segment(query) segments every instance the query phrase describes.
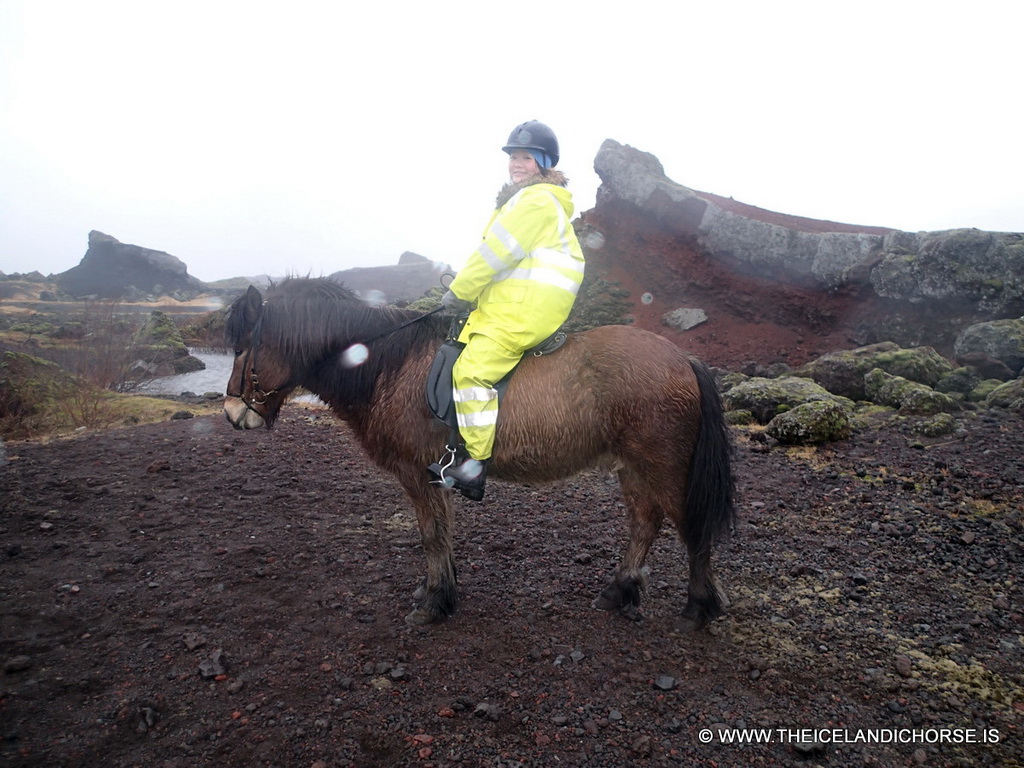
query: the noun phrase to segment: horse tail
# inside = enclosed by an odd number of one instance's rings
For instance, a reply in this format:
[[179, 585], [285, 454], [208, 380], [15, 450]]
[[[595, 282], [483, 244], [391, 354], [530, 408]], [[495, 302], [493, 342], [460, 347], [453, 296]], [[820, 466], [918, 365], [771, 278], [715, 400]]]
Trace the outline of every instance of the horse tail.
[[700, 422], [690, 468], [683, 533], [688, 549], [693, 553], [709, 554], [712, 546], [719, 538], [733, 529], [735, 522], [735, 513], [733, 499], [735, 485], [731, 464], [732, 447], [719, 391], [711, 372], [701, 361], [691, 358], [690, 364], [698, 383], [700, 395]]

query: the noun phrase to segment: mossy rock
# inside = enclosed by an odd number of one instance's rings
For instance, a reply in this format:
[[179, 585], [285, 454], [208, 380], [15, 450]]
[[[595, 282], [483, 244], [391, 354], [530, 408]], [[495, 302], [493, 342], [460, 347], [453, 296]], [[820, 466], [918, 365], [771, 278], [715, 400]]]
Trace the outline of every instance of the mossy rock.
[[749, 379], [748, 375], [739, 372], [735, 372], [724, 370], [715, 370], [714, 374], [716, 382], [719, 388], [720, 392], [725, 393], [733, 387]]
[[988, 407], [1008, 408], [1014, 410], [1021, 410], [1021, 404], [1024, 403], [1024, 378], [1020, 378], [1004, 383], [993, 389], [983, 402]]
[[969, 402], [979, 403], [984, 402], [993, 391], [1004, 384], [1005, 382], [999, 379], [986, 379], [979, 382], [968, 395]]
[[153, 310], [146, 321], [137, 332], [135, 340], [140, 346], [156, 350], [183, 351], [188, 352], [180, 330], [171, 317], [159, 310]]
[[134, 368], [151, 370], [155, 375], [164, 375], [188, 373], [205, 369], [205, 363], [190, 354], [180, 329], [168, 315], [155, 309], [147, 320], [135, 335], [133, 354], [139, 361], [144, 361], [144, 366], [135, 365]]
[[819, 400], [799, 405], [788, 411], [777, 416], [770, 421], [765, 430], [771, 437], [784, 444], [818, 444], [837, 441], [849, 437], [852, 431], [849, 409], [837, 402], [826, 400]]
[[810, 379], [790, 376], [773, 379], [752, 377], [741, 382], [730, 388], [723, 396], [723, 401], [727, 410], [747, 410], [762, 424], [768, 423], [779, 414], [809, 402], [820, 401], [833, 402], [849, 411], [853, 409], [854, 403], [847, 399], [834, 395]]
[[588, 274], [585, 278], [571, 312], [563, 327], [566, 332], [579, 332], [606, 325], [624, 325], [632, 322], [629, 316], [633, 306], [629, 300], [630, 293], [620, 283], [600, 277], [592, 277]]
[[833, 394], [856, 400], [868, 399], [864, 379], [864, 375], [877, 368], [890, 374], [933, 387], [945, 376], [953, 371], [953, 365], [930, 346], [903, 349], [891, 341], [850, 350], [842, 350], [826, 354], [796, 370], [794, 374], [808, 376]]
[[951, 414], [944, 412], [918, 422], [912, 429], [915, 433], [928, 437], [937, 437], [949, 435], [954, 433], [956, 429], [956, 420]]
[[948, 395], [934, 390], [930, 387], [918, 382], [909, 380], [903, 377], [890, 374], [876, 367], [865, 376], [865, 386], [869, 399], [875, 403], [899, 409], [902, 414], [927, 415], [942, 412], [958, 412], [963, 408], [958, 401]]
[[757, 422], [753, 414], [748, 410], [732, 410], [725, 412], [725, 419], [728, 424], [736, 426], [745, 426], [753, 424]]
[[1001, 362], [1016, 376], [1024, 367], [1024, 317], [1016, 319], [1002, 319], [975, 324], [965, 329], [956, 339], [954, 350], [959, 359], [973, 354], [983, 354]]
[[957, 394], [968, 395], [981, 383], [981, 378], [973, 367], [958, 367], [945, 375], [935, 384], [934, 390], [948, 394]]
[[898, 416], [898, 411], [890, 407], [871, 403], [862, 403], [857, 405], [851, 417], [851, 425], [854, 430], [861, 430], [876, 427], [892, 420]]

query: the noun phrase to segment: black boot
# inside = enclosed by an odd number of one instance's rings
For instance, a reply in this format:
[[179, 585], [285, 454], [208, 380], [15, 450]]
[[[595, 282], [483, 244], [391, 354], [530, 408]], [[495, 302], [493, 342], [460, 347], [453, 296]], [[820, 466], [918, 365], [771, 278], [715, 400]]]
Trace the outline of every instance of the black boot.
[[481, 461], [470, 458], [464, 447], [460, 445], [455, 451], [449, 449], [439, 461], [430, 465], [427, 470], [431, 474], [433, 483], [458, 490], [465, 498], [475, 501], [481, 501], [484, 495], [488, 460]]

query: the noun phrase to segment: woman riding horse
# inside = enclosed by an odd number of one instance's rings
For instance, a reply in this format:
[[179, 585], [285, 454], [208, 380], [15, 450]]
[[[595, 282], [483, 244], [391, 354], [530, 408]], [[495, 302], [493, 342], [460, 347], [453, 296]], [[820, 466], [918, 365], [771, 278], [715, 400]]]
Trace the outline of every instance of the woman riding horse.
[[449, 446], [444, 456], [428, 468], [436, 483], [459, 490], [465, 497], [478, 501], [483, 498], [488, 463], [493, 450], [498, 414], [498, 394], [494, 387], [520, 360], [524, 352], [548, 338], [564, 323], [572, 308], [584, 274], [584, 257], [570, 220], [575, 209], [565, 176], [554, 168], [560, 159], [557, 138], [547, 125], [531, 120], [515, 127], [503, 149], [509, 156], [509, 181], [499, 192], [497, 204], [482, 241], [452, 282], [441, 303], [458, 312], [467, 311], [476, 303], [458, 339], [466, 345], [453, 368], [454, 402], [462, 444]]
[[[637, 619], [645, 582], [647, 555], [664, 522], [671, 521], [686, 547], [689, 561], [689, 589], [679, 628], [701, 628], [723, 612], [726, 601], [712, 570], [713, 544], [732, 527], [733, 512], [729, 433], [715, 381], [708, 368], [666, 338], [631, 326], [611, 325], [569, 335], [559, 353], [544, 357], [525, 356], [507, 387], [490, 471], [508, 482], [545, 483], [597, 466], [616, 473], [627, 517], [628, 543], [595, 605]], [[407, 622], [418, 626], [454, 614], [458, 600], [454, 547], [456, 522], [450, 490], [424, 482], [424, 469], [443, 446], [450, 430], [428, 408], [423, 387], [448, 325], [442, 317], [394, 307], [369, 306], [343, 286], [328, 279], [289, 279], [261, 294], [254, 286], [232, 304], [225, 331], [236, 354], [224, 406], [226, 418], [238, 429], [270, 428], [291, 393], [299, 386], [318, 396], [349, 426], [371, 460], [398, 480], [415, 509], [427, 570]], [[322, 502], [344, 508], [346, 500], [333, 497]], [[356, 346], [363, 352], [356, 357], [346, 353]], [[263, 465], [251, 471], [273, 471]], [[596, 533], [580, 531], [581, 539]]]

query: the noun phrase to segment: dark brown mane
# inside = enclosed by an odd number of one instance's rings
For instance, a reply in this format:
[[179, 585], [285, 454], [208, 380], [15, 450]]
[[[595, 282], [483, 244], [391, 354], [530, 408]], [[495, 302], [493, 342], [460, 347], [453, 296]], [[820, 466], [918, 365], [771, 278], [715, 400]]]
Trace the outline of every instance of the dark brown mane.
[[[344, 285], [326, 278], [289, 278], [267, 289], [261, 312], [261, 345], [273, 345], [303, 377], [313, 376], [318, 378], [334, 376], [338, 386], [345, 386], [344, 400], [350, 404], [367, 402], [381, 373], [397, 370], [412, 352], [441, 341], [447, 322], [433, 316], [391, 333], [386, 333], [422, 313], [390, 307], [370, 306]], [[236, 349], [253, 329], [239, 309], [242, 299], [231, 306], [226, 326], [229, 341]], [[381, 334], [387, 334], [370, 344], [371, 354], [364, 365], [337, 371], [340, 355], [353, 344], [366, 342]]]

